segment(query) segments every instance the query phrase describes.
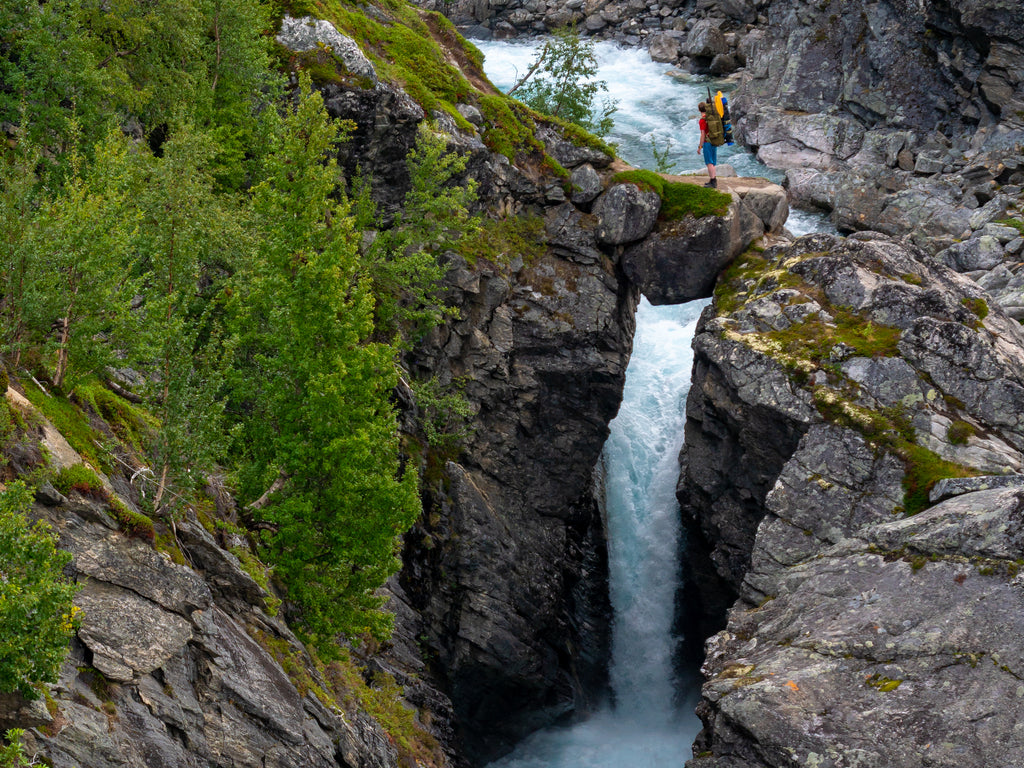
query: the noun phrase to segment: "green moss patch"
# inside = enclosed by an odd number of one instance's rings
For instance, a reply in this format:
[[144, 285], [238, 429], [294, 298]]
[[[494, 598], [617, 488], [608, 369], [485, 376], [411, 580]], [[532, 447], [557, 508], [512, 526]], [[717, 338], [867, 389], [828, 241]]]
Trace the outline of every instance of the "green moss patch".
[[[379, 76], [389, 81], [400, 83], [410, 95], [427, 113], [439, 109], [458, 115], [453, 106], [475, 91], [460, 71], [445, 60], [444, 54], [428, 26], [411, 6], [397, 3], [371, 14], [364, 9], [354, 9], [335, 2], [320, 2], [322, 16], [335, 24], [340, 30], [354, 39], [373, 63]], [[435, 21], [438, 28], [445, 29], [444, 23]]]
[[664, 220], [673, 221], [691, 215], [697, 219], [707, 216], [725, 216], [733, 199], [730, 194], [698, 185], [685, 183], [666, 183], [660, 215]]
[[1024, 236], [1024, 220], [1013, 218], [1005, 218], [994, 221], [994, 223], [1014, 228]]
[[146, 411], [116, 394], [98, 381], [93, 381], [77, 386], [75, 397], [105, 421], [113, 434], [125, 444], [138, 451], [143, 450], [156, 432], [159, 426], [157, 419]]
[[546, 116], [544, 119], [556, 125], [560, 128], [567, 139], [577, 146], [590, 148], [604, 153], [612, 157], [616, 157], [616, 147], [606, 142], [578, 125], [560, 119], [556, 117]]
[[479, 107], [488, 125], [483, 132], [483, 141], [490, 150], [503, 155], [513, 163], [520, 154], [544, 156], [545, 149], [535, 136], [536, 125], [528, 108], [504, 96], [494, 95], [487, 95], [479, 97]]
[[152, 519], [146, 515], [135, 511], [131, 509], [115, 496], [111, 496], [108, 500], [113, 514], [118, 523], [121, 530], [130, 536], [146, 539], [152, 543], [155, 539], [155, 528]]
[[904, 462], [906, 472], [903, 483], [905, 493], [904, 500], [904, 510], [907, 515], [914, 515], [930, 506], [929, 494], [935, 483], [942, 479], [975, 476], [977, 472], [955, 463], [943, 459], [929, 449], [913, 444], [903, 444], [898, 452]]
[[980, 327], [982, 322], [988, 315], [990, 310], [986, 301], [980, 297], [976, 298], [968, 298], [964, 297], [960, 302], [978, 318], [975, 324], [975, 328]]
[[25, 396], [54, 426], [74, 449], [90, 463], [104, 471], [110, 471], [108, 452], [99, 446], [106, 443], [104, 436], [91, 425], [88, 416], [72, 402], [66, 398], [48, 395], [34, 385], [25, 385]]
[[883, 357], [898, 356], [899, 352], [897, 346], [901, 333], [899, 329], [872, 323], [853, 313], [833, 308], [836, 315], [832, 324], [815, 318], [783, 330], [767, 332], [764, 336], [780, 343], [787, 357], [810, 361], [818, 365], [827, 364], [834, 349], [839, 345], [845, 345], [860, 357]]
[[506, 264], [518, 257], [522, 257], [524, 264], [529, 265], [541, 257], [546, 251], [546, 240], [544, 220], [538, 216], [532, 215], [510, 216], [498, 219], [485, 219], [482, 223], [479, 231], [461, 241], [458, 245], [458, 252], [473, 266], [480, 260], [498, 264]]
[[61, 493], [66, 495], [73, 491], [100, 499], [106, 499], [106, 492], [101, 481], [93, 470], [83, 464], [76, 464], [66, 467], [62, 467], [52, 479], [52, 483]]
[[865, 682], [868, 686], [872, 687], [881, 692], [885, 693], [894, 691], [900, 686], [903, 681], [898, 679], [891, 679], [882, 675], [874, 674], [867, 678]]
[[698, 185], [681, 182], [668, 182], [661, 175], [649, 170], [638, 169], [615, 174], [612, 178], [612, 183], [633, 183], [642, 190], [655, 192], [663, 199], [658, 218], [664, 221], [676, 221], [688, 216], [699, 218], [712, 215], [724, 217], [733, 199], [730, 194]]
[[400, 763], [414, 765], [440, 765], [443, 761], [443, 754], [435, 738], [423, 728], [416, 718], [416, 711], [404, 703], [404, 692], [391, 675], [379, 671], [367, 680], [348, 654], [344, 654], [341, 660], [331, 663], [326, 670], [328, 680], [343, 706], [349, 709], [357, 705], [372, 716], [394, 740], [400, 754]]

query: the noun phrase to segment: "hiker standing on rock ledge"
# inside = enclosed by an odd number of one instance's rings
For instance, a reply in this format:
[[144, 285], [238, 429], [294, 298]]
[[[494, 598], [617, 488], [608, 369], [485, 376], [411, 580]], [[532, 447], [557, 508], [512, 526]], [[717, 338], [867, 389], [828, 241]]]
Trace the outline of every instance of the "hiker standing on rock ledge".
[[[717, 188], [717, 175], [716, 171], [717, 157], [717, 146], [709, 138], [707, 105], [702, 101], [698, 106], [701, 116], [699, 122], [700, 136], [698, 152], [703, 154], [703, 158], [707, 166], [709, 181], [703, 186]], [[722, 124], [719, 119], [719, 126]]]

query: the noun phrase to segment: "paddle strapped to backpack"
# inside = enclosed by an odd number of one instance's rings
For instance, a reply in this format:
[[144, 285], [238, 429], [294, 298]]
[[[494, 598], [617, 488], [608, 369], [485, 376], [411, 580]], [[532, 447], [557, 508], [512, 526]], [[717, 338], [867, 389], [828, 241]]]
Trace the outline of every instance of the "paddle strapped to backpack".
[[707, 140], [714, 146], [722, 146], [725, 142], [725, 132], [722, 119], [716, 110], [714, 101], [711, 95], [710, 89], [708, 89], [708, 99], [706, 103], [705, 117], [707, 128]]

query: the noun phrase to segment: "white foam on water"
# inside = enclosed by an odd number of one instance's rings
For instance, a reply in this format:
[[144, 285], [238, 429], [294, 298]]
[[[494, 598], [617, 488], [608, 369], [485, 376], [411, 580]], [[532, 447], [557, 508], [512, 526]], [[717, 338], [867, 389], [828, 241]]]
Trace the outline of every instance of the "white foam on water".
[[[660, 153], [668, 150], [667, 161], [676, 165], [669, 172], [679, 174], [706, 173], [706, 167], [697, 149], [699, 138], [697, 103], [707, 99], [708, 89], [714, 94], [719, 90], [728, 98], [735, 84], [707, 77], [691, 76], [673, 71], [669, 65], [652, 61], [645, 49], [623, 47], [609, 41], [599, 41], [593, 45], [598, 63], [597, 79], [606, 81], [609, 97], [617, 101], [618, 109], [614, 116], [615, 125], [606, 140], [617, 145], [618, 153], [626, 162], [641, 168], [657, 169], [651, 139]], [[506, 92], [527, 71], [542, 43], [535, 39], [527, 41], [474, 41], [485, 55], [485, 70], [494, 84]], [[765, 167], [748, 149], [736, 145], [719, 147], [718, 163], [732, 165], [739, 176], [764, 177], [781, 184], [784, 173]], [[787, 227], [796, 234], [835, 231], [822, 213], [793, 210]]]

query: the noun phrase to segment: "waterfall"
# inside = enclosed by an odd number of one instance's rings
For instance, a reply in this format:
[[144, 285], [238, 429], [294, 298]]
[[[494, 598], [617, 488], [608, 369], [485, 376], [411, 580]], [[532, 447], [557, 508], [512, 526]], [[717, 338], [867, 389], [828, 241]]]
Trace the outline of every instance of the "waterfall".
[[[492, 764], [491, 768], [676, 768], [691, 757], [691, 743], [702, 725], [692, 711], [700, 695], [697, 680], [676, 681], [672, 664], [679, 638], [673, 635], [674, 599], [679, 577], [680, 525], [675, 492], [692, 363], [691, 342], [697, 319], [706, 302], [653, 308], [644, 298], [638, 309], [633, 353], [626, 374], [623, 402], [604, 450], [609, 559], [609, 582], [614, 618], [610, 677], [614, 702], [582, 723], [542, 730], [525, 740], [512, 754]], [[653, 62], [645, 50], [621, 48], [607, 41], [594, 44], [599, 66], [598, 78], [608, 83], [608, 96], [619, 103], [608, 140], [616, 144], [621, 158], [639, 167], [655, 168], [652, 144], [675, 165], [672, 173], [703, 172], [704, 164], [696, 149], [699, 137], [697, 104], [707, 97], [707, 89], [728, 91], [731, 85], [706, 78], [670, 77], [669, 65]], [[475, 42], [485, 54], [485, 71], [497, 87], [507, 90], [528, 67], [539, 45], [537, 41]], [[780, 183], [784, 174], [766, 168], [742, 146], [720, 147], [719, 162], [731, 164], [741, 176], [763, 176]], [[834, 231], [823, 215], [793, 209], [786, 226], [796, 235], [817, 231]]]
[[679, 512], [675, 491], [692, 362], [691, 341], [699, 314], [707, 302], [653, 308], [644, 298], [638, 309], [633, 354], [627, 369], [622, 406], [610, 426], [611, 432], [604, 450], [611, 600], [614, 613], [611, 678], [614, 703], [588, 720], [569, 727], [546, 729], [525, 740], [513, 754], [493, 764], [491, 768], [660, 768], [679, 765], [691, 757], [691, 744], [701, 725], [693, 712], [698, 690], [685, 691], [682, 698], [672, 670], [677, 639], [672, 632], [674, 597], [678, 582]]

